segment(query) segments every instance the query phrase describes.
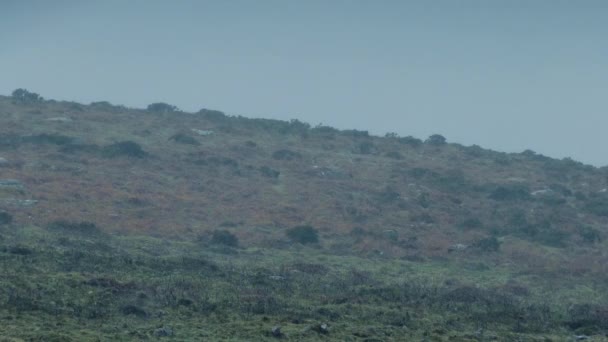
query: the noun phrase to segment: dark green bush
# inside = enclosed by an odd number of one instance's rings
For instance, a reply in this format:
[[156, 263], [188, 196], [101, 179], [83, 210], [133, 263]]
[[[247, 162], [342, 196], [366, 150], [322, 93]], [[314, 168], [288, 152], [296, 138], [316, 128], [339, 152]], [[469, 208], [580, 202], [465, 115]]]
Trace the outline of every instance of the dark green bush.
[[179, 110], [176, 106], [172, 105], [163, 102], [159, 102], [157, 103], [153, 103], [147, 106], [146, 110], [150, 112], [159, 113], [168, 113], [175, 112]]
[[430, 145], [437, 146], [445, 145], [446, 143], [446, 139], [444, 136], [437, 134], [432, 134], [434, 135], [429, 136], [425, 142], [425, 143]]
[[229, 120], [230, 118], [223, 112], [216, 110], [207, 109], [203, 108], [197, 112], [198, 115], [202, 115], [204, 118], [210, 121], [217, 122], [224, 122]]
[[5, 224], [9, 224], [13, 222], [13, 216], [7, 212], [1, 211], [0, 212], [0, 225]]
[[261, 166], [259, 170], [264, 177], [273, 178], [278, 178], [280, 174], [280, 172], [267, 166]]
[[497, 238], [492, 236], [492, 237], [483, 238], [483, 239], [476, 241], [473, 245], [473, 247], [478, 249], [484, 252], [494, 252], [498, 251], [500, 247], [500, 243]]
[[306, 225], [301, 226], [297, 226], [289, 229], [286, 232], [287, 237], [293, 241], [303, 244], [316, 243], [319, 241], [318, 236], [318, 231], [313, 227]]
[[25, 89], [20, 88], [18, 89], [17, 89], [12, 92], [12, 96], [13, 102], [23, 104], [29, 104], [42, 102], [44, 100], [39, 94], [32, 92], [30, 92]]
[[417, 147], [422, 145], [423, 143], [424, 142], [420, 139], [410, 136], [405, 136], [407, 137], [402, 137], [398, 138], [398, 142], [405, 145], [409, 145], [413, 147]]
[[103, 147], [102, 151], [102, 155], [107, 158], [127, 157], [138, 158], [143, 158], [148, 156], [148, 153], [144, 151], [140, 145], [132, 141], [122, 141]]
[[239, 242], [237, 237], [232, 233], [226, 230], [214, 230], [212, 234], [211, 241], [212, 244], [229, 246], [230, 247], [238, 247]]
[[590, 243], [600, 242], [601, 240], [601, 235], [600, 231], [591, 227], [587, 226], [579, 227], [578, 234], [581, 236], [585, 242]]

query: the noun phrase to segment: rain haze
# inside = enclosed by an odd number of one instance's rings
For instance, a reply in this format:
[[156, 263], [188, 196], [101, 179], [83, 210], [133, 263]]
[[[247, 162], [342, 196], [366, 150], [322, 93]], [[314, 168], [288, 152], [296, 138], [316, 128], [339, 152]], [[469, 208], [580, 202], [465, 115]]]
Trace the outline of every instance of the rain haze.
[[608, 43], [608, 1], [220, 1], [3, 1], [0, 13], [0, 93], [6, 95], [19, 86], [39, 93], [46, 98], [87, 103], [103, 100], [132, 107], [142, 107], [161, 100], [192, 112], [203, 107], [222, 110], [228, 114], [289, 120], [296, 118], [309, 123], [364, 130], [380, 135], [390, 132], [424, 138], [437, 132], [453, 142], [515, 153], [528, 149], [556, 158], [568, 157], [598, 166], [607, 165], [608, 125]]

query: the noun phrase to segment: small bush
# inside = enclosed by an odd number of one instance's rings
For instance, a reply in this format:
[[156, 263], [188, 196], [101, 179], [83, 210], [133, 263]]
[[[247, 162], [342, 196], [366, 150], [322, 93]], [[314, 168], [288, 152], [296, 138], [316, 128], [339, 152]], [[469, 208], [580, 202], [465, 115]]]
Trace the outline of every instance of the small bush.
[[211, 242], [212, 244], [229, 246], [230, 247], [238, 247], [239, 242], [237, 237], [232, 233], [226, 230], [216, 230], [212, 232]]
[[492, 236], [492, 237], [485, 238], [477, 241], [473, 244], [473, 247], [478, 249], [484, 252], [494, 252], [498, 251], [500, 247], [500, 243], [497, 238]]
[[102, 151], [102, 155], [107, 158], [127, 157], [138, 158], [142, 158], [147, 157], [148, 153], [144, 151], [140, 145], [132, 141], [122, 141], [103, 147]]
[[446, 143], [446, 138], [443, 136], [438, 134], [434, 134], [428, 137], [425, 143], [430, 145], [437, 146], [445, 145]]
[[405, 145], [409, 145], [413, 147], [417, 147], [422, 145], [423, 144], [422, 140], [411, 136], [406, 136], [408, 137], [402, 137], [398, 138], [398, 142]]
[[217, 122], [224, 122], [230, 119], [224, 112], [218, 110], [214, 110], [208, 109], [203, 108], [196, 113], [199, 115], [201, 115], [206, 119], [210, 121]]
[[288, 229], [286, 232], [287, 237], [293, 241], [303, 244], [316, 243], [318, 242], [318, 233], [316, 229], [310, 226], [307, 225], [303, 226], [298, 226]]
[[146, 110], [150, 112], [159, 113], [169, 113], [178, 111], [178, 109], [176, 106], [172, 105], [163, 102], [159, 102], [157, 103], [153, 103], [147, 106]]
[[275, 179], [279, 177], [280, 173], [280, 172], [267, 166], [261, 166], [259, 170], [264, 177], [273, 178]]
[[9, 224], [13, 222], [13, 216], [10, 214], [6, 212], [2, 211], [0, 211], [0, 225], [2, 225]]
[[600, 231], [591, 227], [587, 226], [584, 226], [579, 228], [578, 233], [583, 239], [585, 242], [590, 243], [600, 242], [601, 238]]

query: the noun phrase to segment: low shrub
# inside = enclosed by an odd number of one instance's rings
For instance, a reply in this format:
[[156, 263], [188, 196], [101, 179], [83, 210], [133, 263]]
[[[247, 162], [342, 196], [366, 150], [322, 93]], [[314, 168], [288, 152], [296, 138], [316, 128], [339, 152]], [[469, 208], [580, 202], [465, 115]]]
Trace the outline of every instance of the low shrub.
[[263, 166], [259, 168], [260, 173], [265, 177], [277, 179], [279, 177], [280, 173], [280, 172], [267, 166]]
[[212, 234], [211, 239], [211, 243], [217, 245], [223, 245], [231, 247], [238, 247], [239, 242], [237, 237], [232, 233], [226, 230], [215, 230]]
[[298, 226], [288, 229], [286, 232], [287, 237], [291, 240], [303, 244], [318, 243], [319, 239], [318, 238], [318, 231], [314, 228], [307, 225]]
[[500, 247], [500, 243], [496, 237], [492, 236], [492, 237], [483, 238], [483, 239], [476, 241], [473, 245], [473, 247], [480, 250], [480, 251], [487, 252], [494, 252], [498, 251]]
[[1, 211], [0, 212], [0, 225], [2, 225], [9, 224], [13, 222], [13, 216], [7, 212]]
[[175, 112], [179, 110], [176, 106], [172, 105], [163, 102], [159, 102], [157, 103], [153, 103], [147, 106], [146, 110], [150, 112], [159, 113], [168, 113]]
[[425, 142], [425, 144], [436, 146], [446, 145], [446, 138], [443, 136], [439, 134], [434, 134], [430, 136], [429, 136]]

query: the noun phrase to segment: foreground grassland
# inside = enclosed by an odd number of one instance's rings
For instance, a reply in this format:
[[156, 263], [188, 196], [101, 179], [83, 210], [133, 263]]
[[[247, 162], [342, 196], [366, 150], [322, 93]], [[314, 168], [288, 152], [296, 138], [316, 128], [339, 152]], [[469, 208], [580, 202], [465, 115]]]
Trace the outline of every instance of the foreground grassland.
[[5, 226], [0, 232], [0, 341], [130, 341], [166, 339], [176, 341], [419, 341], [568, 341], [582, 335], [601, 342], [607, 322], [600, 303], [605, 303], [605, 288], [589, 280], [561, 279], [558, 287], [551, 280], [543, 281], [531, 274], [517, 274], [510, 267], [460, 261], [438, 261], [416, 262], [378, 257], [365, 258], [349, 255], [330, 255], [320, 246], [291, 245], [281, 249], [239, 249], [197, 241], [171, 241], [139, 236], [113, 236], [90, 229], [86, 232], [34, 227]]

